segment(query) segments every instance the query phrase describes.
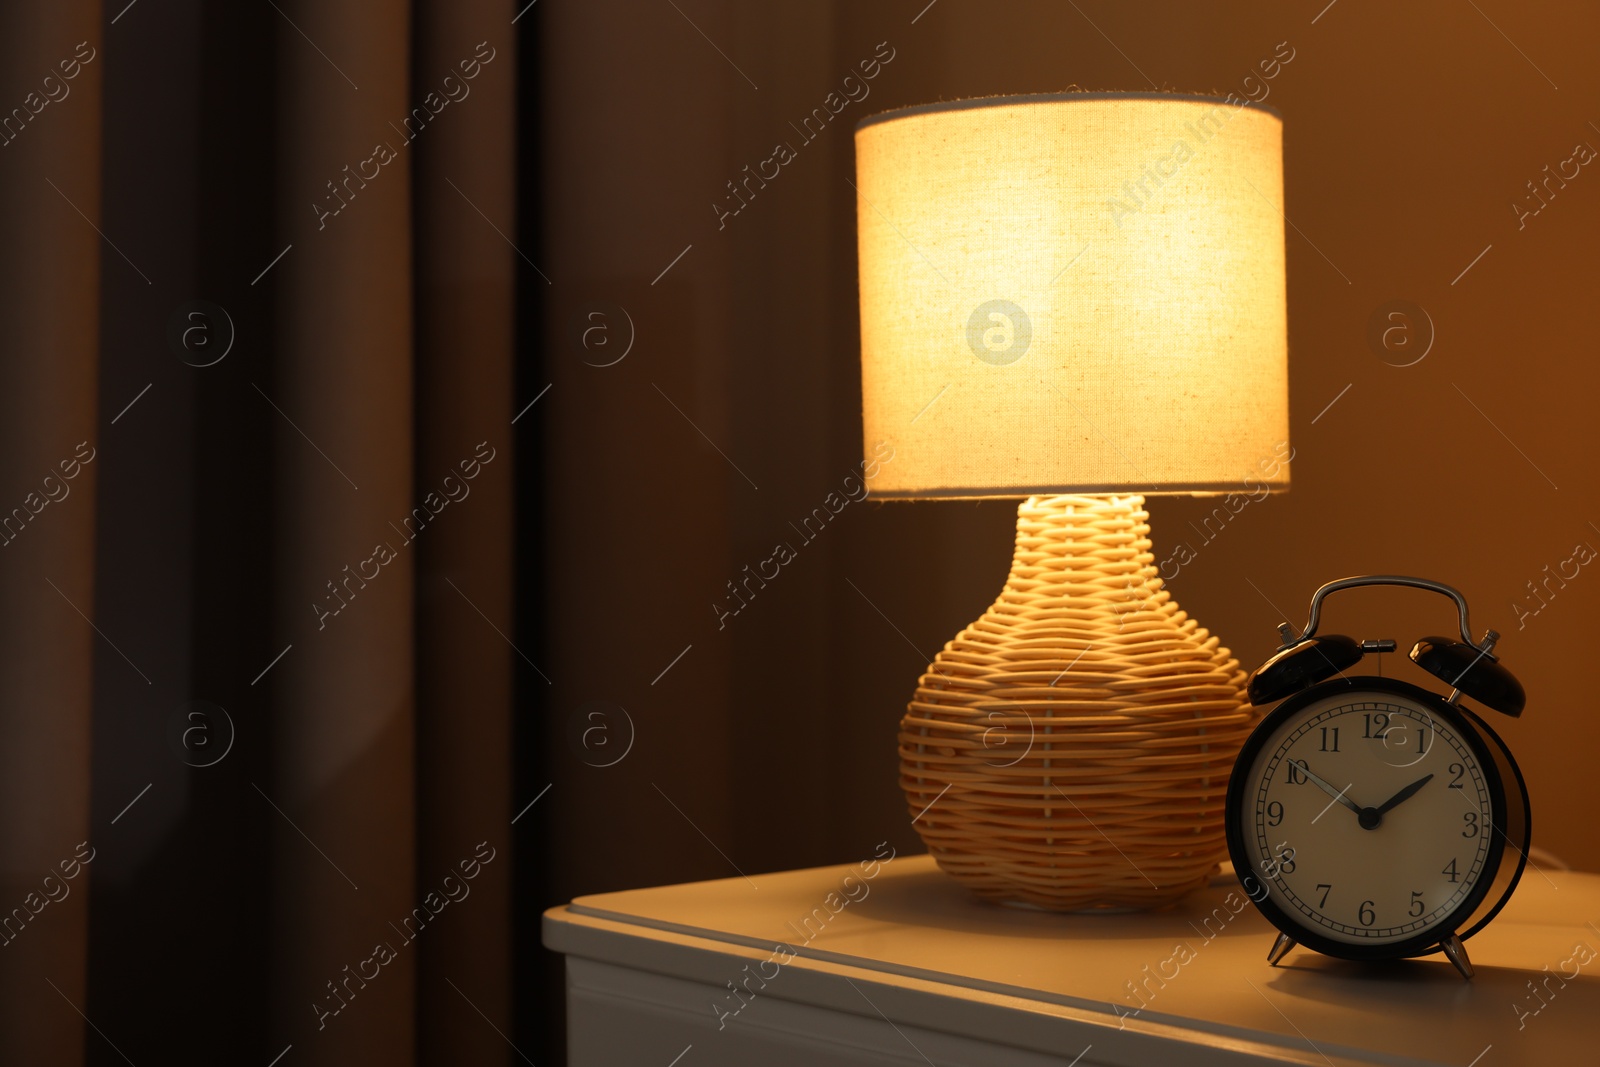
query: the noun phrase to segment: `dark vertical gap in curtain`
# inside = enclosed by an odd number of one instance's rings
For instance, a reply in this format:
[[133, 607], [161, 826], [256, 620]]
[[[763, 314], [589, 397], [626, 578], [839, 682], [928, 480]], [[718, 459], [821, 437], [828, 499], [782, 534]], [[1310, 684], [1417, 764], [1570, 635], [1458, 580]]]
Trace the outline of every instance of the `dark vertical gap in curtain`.
[[[65, 0], [49, 5], [0, 4], [0, 127], [5, 130], [0, 159], [0, 322], [5, 323], [5, 358], [0, 358], [0, 670], [0, 810], [9, 813], [0, 849], [0, 1059], [5, 1064], [81, 1064], [86, 1030], [75, 1008], [85, 1004], [89, 877], [76, 858], [80, 842], [90, 842], [90, 681], [96, 636], [86, 618], [94, 609], [93, 538], [97, 471], [76, 459], [80, 441], [95, 449], [99, 270], [103, 245], [89, 220], [100, 216], [101, 65], [76, 61], [81, 41], [96, 58], [103, 53], [97, 2]], [[61, 62], [76, 64], [69, 98], [46, 102], [46, 93], [61, 94]]]
[[505, 1063], [511, 1053], [500, 1033], [511, 1027], [509, 918], [511, 909], [511, 695], [513, 664], [532, 674], [506, 641], [513, 628], [511, 521], [514, 502], [512, 362], [515, 252], [500, 234], [515, 232], [514, 119], [517, 53], [509, 0], [416, 0], [413, 10], [412, 106], [439, 111], [413, 141], [416, 315], [416, 501], [445, 500], [445, 512], [417, 536], [417, 898], [443, 893], [452, 903], [418, 944], [418, 1064], [433, 1066]]
[[418, 554], [401, 526], [413, 507], [411, 174], [415, 155], [400, 126], [409, 109], [409, 20], [406, 6], [373, 7], [350, 0], [280, 0], [277, 188], [285, 255], [270, 274], [279, 303], [275, 427], [277, 575], [273, 632], [290, 650], [262, 683], [270, 687], [277, 773], [266, 792], [281, 815], [274, 825], [274, 1032], [295, 1045], [295, 1062], [303, 1066], [369, 1063], [409, 1067], [415, 1055], [416, 939], [428, 937], [434, 918], [415, 899], [414, 575]]
[[232, 722], [234, 747], [220, 762], [193, 770], [188, 843], [202, 876], [180, 895], [198, 914], [180, 967], [197, 978], [188, 988], [195, 1001], [187, 1045], [198, 1063], [251, 1055], [267, 1061], [281, 1049], [269, 1025], [271, 849], [278, 818], [252, 785], [273, 782], [270, 708], [265, 680], [251, 684], [281, 649], [270, 611], [277, 570], [272, 464], [276, 414], [256, 390], [279, 395], [274, 363], [276, 306], [271, 275], [251, 284], [282, 247], [273, 187], [277, 101], [276, 13], [269, 6], [205, 0], [201, 19], [198, 176], [198, 298], [220, 304], [231, 320], [234, 347], [220, 363], [195, 371], [192, 468], [196, 501], [193, 528], [192, 697], [222, 705]]
[[[541, 942], [541, 912], [554, 903], [549, 865], [554, 845], [546, 796], [516, 823], [512, 934], [515, 965], [516, 1045], [539, 1064], [566, 1062], [564, 964], [560, 956], [545, 950]], [[544, 579], [548, 515], [544, 420], [531, 412], [515, 425], [518, 461], [515, 471], [515, 570], [516, 638], [518, 646], [549, 671], [546, 627], [547, 588]], [[518, 19], [518, 71], [516, 97], [517, 244], [534, 262], [548, 265], [542, 210], [545, 189], [541, 101], [545, 5], [535, 5]], [[545, 742], [553, 709], [550, 686], [530, 671], [519, 671], [515, 676], [513, 806], [518, 812], [553, 780], [555, 754]], [[551, 381], [544, 345], [550, 285], [519, 258], [516, 262], [515, 410], [519, 411]]]
[[[173, 992], [165, 982], [146, 981], [151, 959], [184, 959], [200, 973], [226, 966], [232, 909], [215, 905], [226, 898], [230, 846], [237, 832], [198, 796], [208, 776], [186, 765], [168, 743], [168, 726], [193, 694], [193, 586], [204, 577], [193, 568], [197, 484], [192, 475], [197, 389], [206, 372], [186, 365], [166, 345], [168, 318], [200, 295], [197, 279], [200, 13], [197, 0], [179, 0], [105, 31], [103, 56], [102, 191], [99, 224], [109, 242], [100, 273], [99, 400], [95, 622], [106, 638], [95, 642], [92, 780], [95, 848], [90, 920], [89, 992], [85, 1012], [102, 1031], [86, 1035], [86, 1062], [96, 1064], [202, 1046], [217, 1040], [217, 1007], [206, 990], [196, 999], [193, 1025], [178, 1033], [147, 1024], [165, 1011]], [[207, 345], [199, 334], [224, 330], [203, 315], [189, 336], [196, 360]]]

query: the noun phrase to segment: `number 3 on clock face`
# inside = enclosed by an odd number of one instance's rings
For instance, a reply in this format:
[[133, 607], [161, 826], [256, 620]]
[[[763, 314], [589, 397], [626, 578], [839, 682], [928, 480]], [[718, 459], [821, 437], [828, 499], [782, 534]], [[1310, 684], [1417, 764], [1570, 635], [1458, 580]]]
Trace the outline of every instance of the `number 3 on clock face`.
[[1298, 942], [1346, 958], [1390, 958], [1429, 952], [1471, 917], [1494, 881], [1506, 840], [1495, 829], [1505, 800], [1484, 743], [1458, 711], [1426, 691], [1399, 682], [1364, 678], [1295, 695], [1275, 710], [1243, 750], [1228, 830], [1237, 860], [1248, 857], [1251, 869], [1237, 871], [1268, 918]]

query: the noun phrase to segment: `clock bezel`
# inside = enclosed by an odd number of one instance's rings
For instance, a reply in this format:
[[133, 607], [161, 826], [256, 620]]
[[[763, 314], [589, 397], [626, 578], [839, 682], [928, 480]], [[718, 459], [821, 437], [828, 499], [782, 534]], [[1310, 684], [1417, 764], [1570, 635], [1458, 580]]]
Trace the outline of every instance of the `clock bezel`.
[[[1442, 940], [1456, 933], [1464, 942], [1498, 914], [1519, 881], [1526, 864], [1526, 848], [1531, 821], [1529, 800], [1521, 772], [1504, 743], [1482, 719], [1431, 691], [1402, 680], [1368, 675], [1330, 679], [1288, 696], [1263, 718], [1243, 745], [1230, 778], [1224, 812], [1226, 841], [1236, 874], [1254, 905], [1273, 926], [1299, 944], [1333, 957], [1362, 961], [1409, 958], [1437, 953]], [[1358, 701], [1366, 694], [1397, 696], [1414, 701], [1445, 722], [1468, 745], [1485, 778], [1493, 814], [1488, 852], [1476, 884], [1453, 910], [1428, 929], [1407, 939], [1376, 944], [1358, 944], [1329, 938], [1277, 903], [1271, 882], [1256, 873], [1254, 855], [1244, 837], [1243, 817], [1247, 792], [1257, 787], [1251, 772], [1268, 739], [1310, 705], [1332, 696]], [[1522, 840], [1509, 879], [1503, 877], [1509, 828]], [[1518, 806], [1514, 809], [1505, 778], [1507, 769], [1516, 786]], [[1252, 886], [1266, 889], [1259, 900]], [[1489, 902], [1491, 890], [1500, 894]]]

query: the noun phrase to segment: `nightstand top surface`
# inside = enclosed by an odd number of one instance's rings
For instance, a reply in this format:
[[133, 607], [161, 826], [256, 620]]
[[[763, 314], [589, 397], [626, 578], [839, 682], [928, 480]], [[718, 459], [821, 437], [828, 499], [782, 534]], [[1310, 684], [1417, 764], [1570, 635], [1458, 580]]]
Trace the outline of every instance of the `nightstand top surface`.
[[[545, 942], [574, 956], [633, 955], [643, 969], [713, 982], [740, 978], [745, 963], [809, 974], [805, 980], [776, 977], [761, 995], [822, 1001], [826, 979], [862, 982], [886, 1018], [914, 1019], [927, 997], [946, 1002], [931, 1018], [965, 1028], [963, 1009], [997, 1008], [1094, 1036], [1098, 1053], [1116, 1062], [1119, 1039], [1186, 1034], [1205, 1045], [1255, 1049], [1264, 1062], [1510, 1064], [1592, 1059], [1600, 1026], [1600, 875], [1529, 869], [1503, 914], [1467, 944], [1478, 975], [1464, 982], [1441, 955], [1389, 965], [1349, 963], [1296, 947], [1276, 968], [1265, 961], [1275, 934], [1229, 876], [1160, 913], [1069, 915], [995, 905], [976, 899], [925, 856], [900, 856], [878, 866], [855, 864], [589, 896], [546, 913]], [[707, 952], [734, 957], [706, 969]], [[1013, 1033], [1025, 1045], [1028, 1026]]]

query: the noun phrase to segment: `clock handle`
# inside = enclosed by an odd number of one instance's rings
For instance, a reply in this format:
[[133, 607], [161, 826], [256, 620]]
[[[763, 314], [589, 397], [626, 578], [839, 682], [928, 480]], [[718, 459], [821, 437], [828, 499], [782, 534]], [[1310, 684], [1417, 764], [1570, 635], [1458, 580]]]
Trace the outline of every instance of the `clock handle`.
[[1274, 966], [1297, 944], [1287, 933], [1280, 933], [1268, 954], [1269, 965]]
[[1463, 594], [1452, 586], [1427, 579], [1398, 575], [1365, 575], [1348, 577], [1324, 584], [1313, 594], [1308, 621], [1304, 631], [1296, 635], [1291, 625], [1286, 622], [1278, 627], [1286, 648], [1315, 635], [1319, 625], [1321, 605], [1324, 598], [1335, 591], [1364, 586], [1388, 585], [1417, 588], [1436, 592], [1452, 599], [1458, 608], [1460, 634], [1464, 643], [1483, 652], [1492, 649], [1492, 639], [1486, 637], [1484, 644], [1476, 643], [1471, 635], [1468, 605]]
[[1463, 977], [1469, 980], [1474, 977], [1475, 971], [1463, 943], [1457, 934], [1452, 933], [1441, 942], [1440, 948], [1449, 960]]

